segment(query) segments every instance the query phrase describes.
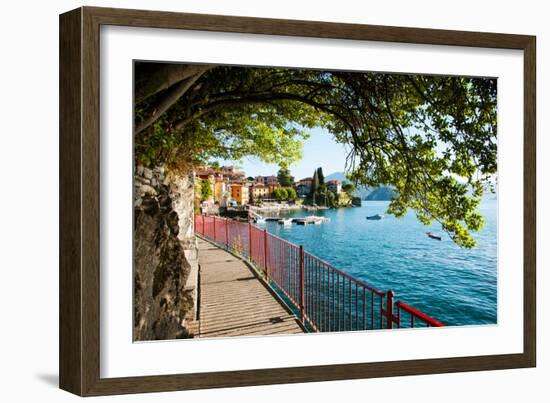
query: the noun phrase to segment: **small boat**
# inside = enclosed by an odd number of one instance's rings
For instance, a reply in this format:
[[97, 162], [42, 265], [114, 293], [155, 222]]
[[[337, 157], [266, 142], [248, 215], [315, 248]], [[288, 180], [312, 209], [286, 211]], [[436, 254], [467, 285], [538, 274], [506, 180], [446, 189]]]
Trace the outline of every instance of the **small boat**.
[[327, 217], [310, 215], [305, 218], [314, 224], [318, 224], [330, 221], [330, 218]]
[[380, 220], [384, 218], [384, 215], [376, 214], [372, 216], [367, 216], [366, 219], [369, 220]]
[[293, 221], [300, 225], [315, 224], [319, 224], [330, 221], [328, 217], [312, 216], [309, 216], [301, 218], [297, 218]]
[[435, 234], [431, 232], [428, 232], [426, 233], [428, 237], [433, 239], [441, 241], [442, 239], [443, 238], [439, 235]]
[[292, 219], [290, 218], [283, 218], [285, 219], [280, 219], [278, 220], [278, 224], [285, 226], [290, 226], [292, 223]]
[[255, 222], [258, 224], [265, 224], [266, 222], [266, 218], [262, 216], [259, 216], [259, 215], [255, 217]]

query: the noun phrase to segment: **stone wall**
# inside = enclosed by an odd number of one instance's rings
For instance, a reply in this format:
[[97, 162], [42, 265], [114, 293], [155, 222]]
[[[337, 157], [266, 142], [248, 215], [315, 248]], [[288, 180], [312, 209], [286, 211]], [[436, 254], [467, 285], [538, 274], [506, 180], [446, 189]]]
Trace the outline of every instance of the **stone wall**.
[[192, 173], [185, 175], [168, 175], [166, 181], [169, 185], [173, 200], [173, 209], [177, 212], [179, 219], [178, 223], [179, 227], [178, 238], [182, 243], [186, 258], [191, 266], [191, 273], [188, 288], [194, 290], [195, 298], [196, 299], [198, 276], [198, 247], [194, 232], [194, 178]]
[[153, 340], [191, 337], [190, 324], [195, 320], [196, 312], [198, 269], [197, 245], [193, 229], [193, 174], [177, 176], [167, 172], [161, 167], [150, 169], [138, 165], [134, 178], [134, 340]]

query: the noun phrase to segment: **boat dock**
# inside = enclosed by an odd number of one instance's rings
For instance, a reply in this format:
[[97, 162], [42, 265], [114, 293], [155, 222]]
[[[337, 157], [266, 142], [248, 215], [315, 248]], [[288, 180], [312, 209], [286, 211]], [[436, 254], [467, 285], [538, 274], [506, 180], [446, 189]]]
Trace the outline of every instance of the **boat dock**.
[[200, 274], [199, 311], [199, 319], [196, 327], [199, 338], [210, 337], [245, 336], [304, 333], [305, 331], [294, 314], [259, 276], [256, 271], [241, 259], [208, 241], [198, 237]]

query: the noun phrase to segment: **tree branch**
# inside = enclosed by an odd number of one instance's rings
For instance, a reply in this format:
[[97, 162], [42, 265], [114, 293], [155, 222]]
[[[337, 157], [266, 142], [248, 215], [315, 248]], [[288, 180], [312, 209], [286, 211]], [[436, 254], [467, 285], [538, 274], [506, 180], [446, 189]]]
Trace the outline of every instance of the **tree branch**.
[[140, 64], [136, 68], [136, 83], [134, 97], [134, 104], [137, 104], [158, 93], [169, 88], [180, 81], [187, 79], [197, 74], [202, 74], [213, 67], [209, 65], [164, 64], [155, 65], [153, 71], [147, 69], [148, 63], [142, 63], [144, 71], [141, 75], [138, 71]]
[[153, 110], [150, 116], [140, 123], [133, 133], [138, 134], [150, 126], [155, 122], [182, 96], [186, 93], [189, 89], [201, 76], [205, 72], [200, 72], [181, 81], [168, 90], [165, 96], [152, 108]]

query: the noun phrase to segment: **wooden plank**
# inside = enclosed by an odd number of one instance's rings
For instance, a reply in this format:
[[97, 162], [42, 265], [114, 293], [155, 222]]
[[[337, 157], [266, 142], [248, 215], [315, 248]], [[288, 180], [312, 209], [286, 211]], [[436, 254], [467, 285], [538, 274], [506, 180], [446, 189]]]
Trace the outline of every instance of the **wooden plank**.
[[199, 240], [200, 292], [199, 302], [200, 316], [198, 337], [217, 337], [286, 334], [295, 334], [304, 332], [297, 319], [272, 293], [247, 264], [224, 250], [202, 239]]

